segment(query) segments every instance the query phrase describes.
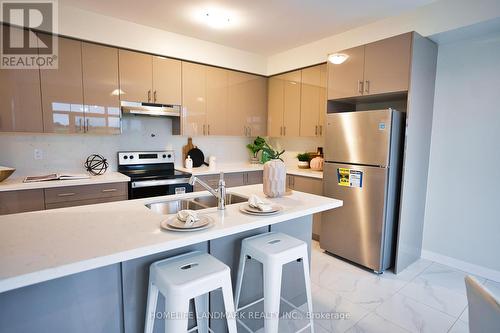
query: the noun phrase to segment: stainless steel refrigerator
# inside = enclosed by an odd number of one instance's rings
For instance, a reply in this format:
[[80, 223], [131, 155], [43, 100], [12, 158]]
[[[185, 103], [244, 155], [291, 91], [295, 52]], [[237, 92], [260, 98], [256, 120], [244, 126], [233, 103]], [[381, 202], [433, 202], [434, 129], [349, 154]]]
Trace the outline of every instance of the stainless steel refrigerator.
[[391, 109], [336, 113], [327, 115], [324, 176], [324, 195], [330, 197], [343, 200], [343, 207], [323, 213], [320, 240], [320, 246], [326, 251], [371, 269], [376, 272], [382, 272], [393, 264], [396, 232], [398, 216], [404, 134], [405, 114]]

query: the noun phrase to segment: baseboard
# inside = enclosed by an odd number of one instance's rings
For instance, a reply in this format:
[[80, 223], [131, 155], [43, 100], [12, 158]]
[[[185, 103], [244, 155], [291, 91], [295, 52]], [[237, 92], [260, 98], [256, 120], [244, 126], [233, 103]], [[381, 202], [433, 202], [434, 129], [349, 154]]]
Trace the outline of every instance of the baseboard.
[[451, 267], [457, 269], [471, 273], [493, 281], [500, 282], [500, 271], [495, 270], [474, 264], [450, 257], [441, 254], [426, 250], [422, 250], [421, 255], [422, 258]]

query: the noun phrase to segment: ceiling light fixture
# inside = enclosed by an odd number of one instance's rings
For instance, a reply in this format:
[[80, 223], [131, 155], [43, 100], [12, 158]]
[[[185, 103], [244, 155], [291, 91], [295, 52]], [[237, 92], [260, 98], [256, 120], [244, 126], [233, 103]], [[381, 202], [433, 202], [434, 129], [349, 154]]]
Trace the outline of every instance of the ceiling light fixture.
[[328, 57], [328, 61], [332, 63], [333, 64], [341, 64], [349, 57], [347, 54], [339, 53], [333, 53], [335, 54], [330, 54]]
[[221, 10], [211, 9], [213, 10], [208, 10], [204, 11], [203, 16], [203, 21], [209, 26], [215, 29], [221, 29], [231, 25], [232, 24], [232, 20], [229, 14]]

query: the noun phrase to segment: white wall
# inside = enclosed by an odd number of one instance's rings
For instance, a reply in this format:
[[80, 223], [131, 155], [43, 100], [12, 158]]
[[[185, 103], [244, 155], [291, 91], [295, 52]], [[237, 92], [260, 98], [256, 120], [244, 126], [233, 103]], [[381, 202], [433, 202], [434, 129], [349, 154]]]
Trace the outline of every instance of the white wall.
[[[147, 117], [127, 118], [123, 122], [123, 134], [114, 136], [80, 135], [62, 135], [46, 134], [34, 135], [12, 134], [0, 134], [0, 165], [16, 167], [15, 177], [37, 174], [66, 171], [73, 172], [85, 172], [82, 165], [87, 156], [93, 153], [98, 153], [109, 159], [111, 170], [116, 170], [116, 152], [123, 150], [143, 150], [174, 149], [177, 165], [182, 165], [182, 146], [187, 143], [186, 137], [171, 136], [171, 122], [163, 118]], [[210, 155], [216, 156], [218, 163], [247, 162], [250, 158], [245, 146], [251, 140], [244, 137], [194, 137], [192, 142], [204, 152], [206, 159]], [[33, 151], [36, 148], [43, 150], [43, 160], [34, 160]]]
[[423, 250], [425, 256], [452, 262], [466, 269], [475, 265], [500, 272], [500, 110], [498, 103], [500, 80], [500, 31], [466, 40], [457, 41], [439, 46], [429, 173], [428, 178]]
[[72, 7], [65, 6], [60, 3], [59, 10], [59, 34], [87, 40], [168, 56], [188, 60], [261, 74], [266, 74], [267, 58], [261, 55], [182, 35], [98, 14]]
[[270, 75], [326, 61], [327, 54], [364, 44], [410, 31], [416, 31], [424, 36], [428, 36], [495, 18], [500, 16], [500, 0], [440, 0], [404, 14], [382, 20], [313, 42], [269, 57], [267, 63], [267, 74]]

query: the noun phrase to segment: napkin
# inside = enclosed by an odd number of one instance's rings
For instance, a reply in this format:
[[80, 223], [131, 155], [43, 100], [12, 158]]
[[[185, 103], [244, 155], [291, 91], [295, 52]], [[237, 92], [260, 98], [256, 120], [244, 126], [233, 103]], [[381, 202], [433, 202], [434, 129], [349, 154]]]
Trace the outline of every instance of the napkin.
[[259, 210], [264, 212], [271, 211], [272, 209], [272, 205], [268, 202], [264, 201], [259, 197], [256, 195], [253, 194], [249, 197], [248, 202], [249, 206], [255, 208], [259, 209]]
[[178, 219], [186, 224], [186, 226], [189, 226], [196, 222], [200, 220], [200, 219], [195, 211], [191, 210], [181, 210], [177, 213], [177, 217]]

